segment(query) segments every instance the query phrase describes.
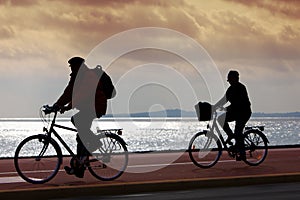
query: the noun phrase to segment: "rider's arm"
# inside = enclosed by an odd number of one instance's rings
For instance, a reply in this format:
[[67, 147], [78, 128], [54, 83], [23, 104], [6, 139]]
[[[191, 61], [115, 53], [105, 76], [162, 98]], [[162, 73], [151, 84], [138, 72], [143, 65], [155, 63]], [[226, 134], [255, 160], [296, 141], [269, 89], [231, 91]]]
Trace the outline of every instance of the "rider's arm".
[[222, 97], [214, 106], [213, 104], [214, 109], [216, 109], [220, 107], [221, 107], [227, 103], [227, 99], [225, 94], [224, 97]]
[[70, 103], [71, 103], [72, 99], [72, 93], [75, 79], [76, 78], [71, 75], [73, 74], [69, 75], [71, 76], [70, 80], [68, 84], [63, 93], [56, 102], [55, 105], [57, 105], [61, 107], [62, 107]]
[[69, 103], [69, 104], [63, 107], [60, 107], [60, 113], [62, 114], [67, 111], [72, 109], [72, 103]]

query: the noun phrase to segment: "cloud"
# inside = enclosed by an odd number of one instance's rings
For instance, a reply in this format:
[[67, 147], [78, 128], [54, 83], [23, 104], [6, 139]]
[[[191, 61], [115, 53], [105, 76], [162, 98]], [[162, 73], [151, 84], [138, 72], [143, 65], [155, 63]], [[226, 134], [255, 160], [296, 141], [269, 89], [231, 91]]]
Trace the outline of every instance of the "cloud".
[[[22, 54], [21, 49], [26, 48], [22, 51], [26, 56], [29, 48], [35, 45], [35, 51], [40, 50], [48, 53], [56, 51], [58, 55], [62, 52], [67, 57], [73, 53], [86, 54], [100, 42], [114, 34], [133, 28], [148, 26], [164, 27], [180, 31], [195, 39], [207, 48], [210, 53], [220, 60], [242, 58], [268, 58], [275, 54], [270, 54], [270, 50], [276, 50], [283, 58], [297, 57], [300, 51], [295, 47], [299, 44], [300, 26], [280, 18], [278, 24], [274, 23], [277, 19], [273, 17], [261, 19], [264, 14], [255, 8], [261, 6], [268, 8], [276, 5], [270, 1], [236, 1], [240, 4], [251, 7], [245, 15], [246, 7], [240, 11], [224, 7], [205, 10], [205, 5], [198, 4], [198, 8], [190, 2], [178, 1], [82, 1], [41, 1], [34, 3], [36, 1], [22, 1], [24, 5], [32, 7], [23, 9], [18, 6], [17, 12], [12, 12], [12, 6], [3, 9], [4, 16], [1, 20], [5, 24], [0, 30], [1, 40], [14, 39], [13, 45], [8, 48]], [[289, 3], [283, 8], [283, 2], [279, 1], [277, 10], [284, 9], [289, 10], [293, 9], [295, 3]], [[16, 5], [18, 1], [2, 1], [2, 4], [7, 4]], [[33, 36], [33, 38], [26, 37], [28, 35]], [[60, 53], [60, 49], [65, 50]], [[23, 20], [19, 21], [21, 16]]]
[[271, 1], [267, 0], [250, 0], [252, 1], [244, 0], [226, 0], [229, 1], [233, 1], [231, 2], [242, 4], [246, 6], [251, 7], [263, 9], [268, 11], [273, 15], [281, 15], [281, 16], [290, 18], [296, 20], [300, 18], [300, 2], [296, 0], [275, 0]]
[[63, 54], [67, 57], [73, 53], [85, 55], [100, 42], [114, 34], [133, 28], [148, 26], [154, 26], [171, 28], [180, 31], [184, 29], [186, 34], [193, 36], [198, 35], [193, 26], [188, 23], [189, 20], [177, 20], [184, 19], [186, 15], [181, 11], [181, 7], [186, 5], [180, 1], [173, 1], [169, 3], [157, 1], [136, 1], [128, 3], [125, 1], [42, 1], [34, 5], [34, 1], [23, 2], [29, 7], [22, 8], [13, 1], [4, 1], [5, 7], [0, 8], [3, 14], [0, 18], [6, 26], [0, 30], [0, 34], [4, 36], [0, 40], [5, 40], [2, 44], [3, 49], [7, 49], [6, 54], [1, 56], [13, 57], [17, 54], [20, 59], [22, 57], [45, 56], [49, 54], [53, 57]]
[[[209, 1], [205, 3], [198, 1], [127, 1], [119, 0], [115, 1], [61, 0], [47, 1], [27, 0], [23, 1], [5, 0], [0, 0], [0, 69], [1, 77], [23, 73], [29, 76], [39, 71], [44, 72], [41, 76], [47, 76], [51, 82], [53, 76], [62, 82], [68, 77], [67, 61], [72, 55], [87, 56], [92, 49], [100, 43], [113, 35], [130, 29], [144, 27], [160, 27], [172, 29], [187, 35], [194, 39], [205, 48], [219, 67], [222, 73], [226, 74], [229, 68], [236, 67], [241, 71], [245, 79], [253, 83], [260, 81], [270, 83], [277, 87], [276, 82], [283, 83], [290, 78], [289, 83], [298, 84], [300, 79], [298, 70], [300, 49], [299, 1], [266, 1], [262, 0], [252, 1], [239, 1], [229, 0]], [[160, 62], [170, 62], [173, 57], [166, 54], [159, 56], [152, 52], [143, 52], [139, 54], [129, 55], [121, 61], [126, 62], [126, 66], [149, 62], [149, 56], [153, 56], [151, 61], [156, 59]], [[167, 45], [182, 45], [168, 37], [156, 37], [158, 41]], [[180, 72], [188, 75], [192, 79], [193, 72], [186, 70], [185, 65], [175, 65]], [[152, 41], [140, 35], [137, 39]], [[122, 41], [123, 45], [131, 41]], [[260, 79], [255, 81], [253, 76]], [[274, 82], [270, 74], [274, 75]], [[188, 47], [182, 47], [188, 51]]]
[[18, 0], [0, 0], [0, 5], [10, 6], [25, 7], [34, 5], [38, 4], [39, 0], [20, 0], [22, 1]]
[[[178, 0], [171, 1], [159, 0], [152, 0], [148, 1], [138, 0], [113, 0], [115, 1], [107, 0], [96, 1], [84, 0], [65, 0], [66, 3], [76, 5], [90, 7], [100, 6], [105, 7], [113, 7], [117, 9], [126, 7], [129, 5], [131, 6], [142, 5], [146, 7], [147, 6], [151, 6], [168, 7], [174, 5], [180, 5], [178, 4], [184, 5], [185, 3], [184, 1]], [[60, 0], [56, 0], [58, 1]]]
[[14, 29], [10, 26], [8, 25], [0, 27], [0, 38], [2, 39], [6, 39], [14, 37], [15, 33]]
[[[277, 52], [283, 58], [291, 58], [289, 57], [297, 58], [299, 54], [299, 48], [294, 48], [300, 44], [300, 26], [293, 26], [289, 25], [289, 22], [283, 21], [277, 25], [273, 24], [274, 29], [271, 27], [265, 25], [263, 20], [258, 20], [252, 16], [248, 16], [235, 11], [220, 11], [214, 13], [212, 18], [214, 19], [212, 26], [214, 34], [213, 39], [216, 44], [214, 45], [216, 48], [215, 50], [222, 59], [250, 58], [265, 59], [273, 58]], [[269, 23], [275, 19], [266, 20]]]

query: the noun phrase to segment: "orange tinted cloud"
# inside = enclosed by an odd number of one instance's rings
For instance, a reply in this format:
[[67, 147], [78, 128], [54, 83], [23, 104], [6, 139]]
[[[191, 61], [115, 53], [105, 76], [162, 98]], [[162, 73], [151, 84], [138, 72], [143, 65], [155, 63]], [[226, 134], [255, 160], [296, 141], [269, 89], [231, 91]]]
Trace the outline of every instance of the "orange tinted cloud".
[[[300, 1], [282, 1], [278, 0], [268, 1], [261, 0], [253, 1], [221, 0], [203, 1], [193, 0], [181, 1], [177, 0], [167, 1], [163, 0], [159, 1], [125, 1], [121, 0], [111, 1], [67, 0], [63, 1], [57, 0], [50, 1], [42, 0], [0, 0], [0, 72], [1, 76], [8, 76], [10, 72], [17, 74], [21, 72], [25, 73], [48, 72], [51, 76], [55, 73], [57, 77], [64, 78], [69, 69], [64, 68], [67, 59], [74, 55], [87, 56], [92, 49], [101, 42], [115, 34], [134, 28], [145, 27], [160, 27], [173, 29], [191, 37], [203, 45], [224, 74], [232, 67], [236, 68], [241, 72], [242, 77], [257, 87], [257, 83], [273, 87], [273, 91], [282, 91], [282, 84], [288, 84], [291, 95], [298, 88], [300, 77], [299, 59], [300, 51], [300, 40], [299, 7]], [[260, 96], [269, 96], [271, 100], [278, 98], [270, 94]], [[133, 56], [129, 59], [141, 59]], [[161, 42], [169, 42], [162, 39]]]
[[300, 18], [300, 1], [294, 0], [271, 0], [273, 1], [267, 0], [250, 0], [252, 1], [246, 0], [227, 0], [235, 3], [239, 3], [250, 7], [268, 10], [271, 14], [275, 15], [279, 15], [291, 18], [298, 19]]
[[[298, 51], [300, 30], [299, 23], [293, 19], [289, 20], [281, 17], [284, 15], [296, 17], [298, 13], [298, 1], [214, 1], [207, 5], [197, 1], [94, 1], [81, 0], [73, 1], [37, 1], [29, 0], [25, 1], [1, 0], [0, 5], [2, 26], [0, 32], [3, 49], [7, 49], [6, 54], [14, 56], [16, 51], [20, 55], [39, 50], [48, 53], [68, 56], [76, 53], [85, 55], [100, 42], [114, 34], [133, 28], [150, 26], [170, 28], [186, 34], [195, 39], [201, 44], [218, 60], [250, 58], [269, 58], [278, 54], [284, 58], [298, 57]], [[262, 10], [271, 10], [268, 14]]]

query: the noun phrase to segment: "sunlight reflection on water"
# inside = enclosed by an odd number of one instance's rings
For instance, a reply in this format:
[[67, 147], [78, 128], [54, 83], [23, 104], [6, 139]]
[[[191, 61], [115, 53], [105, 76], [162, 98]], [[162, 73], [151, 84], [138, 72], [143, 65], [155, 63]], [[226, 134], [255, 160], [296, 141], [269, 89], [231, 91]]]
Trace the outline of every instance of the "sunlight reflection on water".
[[[105, 119], [95, 123], [91, 126], [94, 131], [97, 125], [102, 129], [113, 128], [123, 128], [123, 133], [122, 137], [128, 145], [128, 149], [130, 152], [143, 151], [178, 150], [187, 149], [189, 141], [194, 134], [198, 131], [205, 129], [207, 123], [203, 122], [199, 122], [194, 119], [188, 120], [187, 119], [181, 120], [180, 119], [156, 120], [149, 121], [144, 119], [135, 121], [129, 120], [112, 121], [112, 120]], [[300, 144], [300, 118], [253, 118], [248, 122], [247, 126], [258, 125], [265, 125], [265, 130], [264, 132], [268, 138], [271, 146], [282, 145], [287, 145]], [[42, 134], [43, 123], [39, 121], [17, 121], [0, 121], [0, 140], [1, 144], [0, 149], [0, 157], [13, 157], [17, 146], [25, 137], [36, 134]], [[75, 132], [71, 132], [66, 130], [56, 129], [59, 133], [70, 146], [75, 152], [76, 147]], [[63, 121], [58, 124], [73, 127], [71, 123], [67, 121]], [[67, 152], [62, 147], [63, 153]], [[230, 127], [234, 127], [233, 123]]]

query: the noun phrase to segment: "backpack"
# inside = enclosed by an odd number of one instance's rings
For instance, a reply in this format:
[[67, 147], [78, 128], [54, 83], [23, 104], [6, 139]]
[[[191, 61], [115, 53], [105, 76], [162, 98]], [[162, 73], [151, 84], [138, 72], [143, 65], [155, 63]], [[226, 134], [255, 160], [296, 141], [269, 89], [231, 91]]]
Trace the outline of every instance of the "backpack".
[[100, 78], [100, 82], [101, 82], [103, 87], [103, 91], [107, 99], [110, 99], [116, 96], [116, 91], [114, 86], [110, 77], [107, 73], [103, 71], [101, 66], [100, 65], [96, 65], [98, 66], [94, 69], [96, 73]]

